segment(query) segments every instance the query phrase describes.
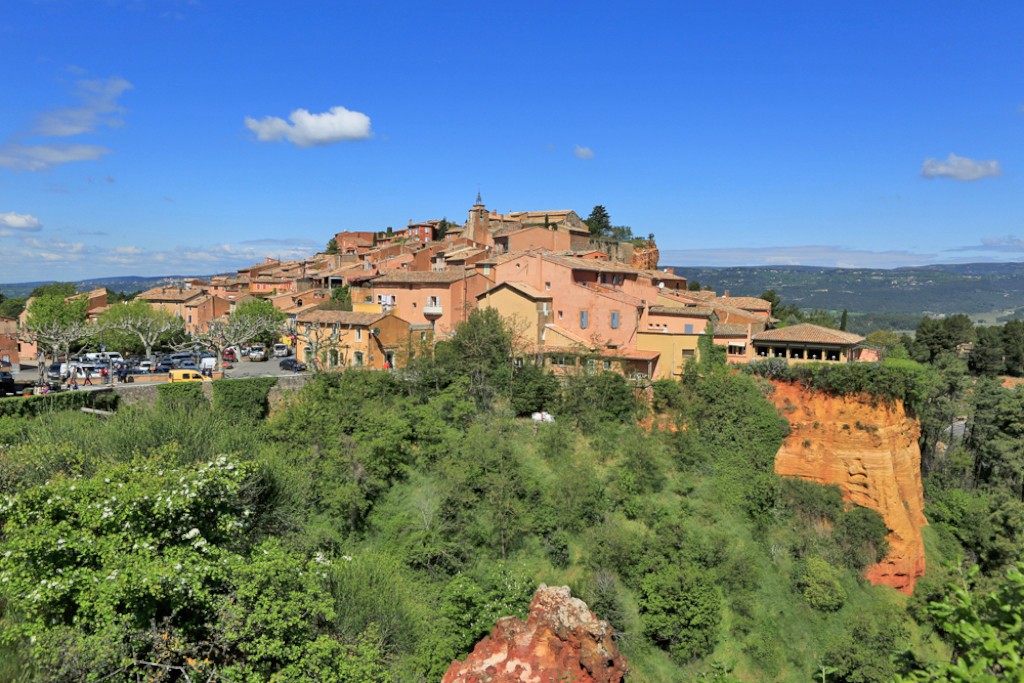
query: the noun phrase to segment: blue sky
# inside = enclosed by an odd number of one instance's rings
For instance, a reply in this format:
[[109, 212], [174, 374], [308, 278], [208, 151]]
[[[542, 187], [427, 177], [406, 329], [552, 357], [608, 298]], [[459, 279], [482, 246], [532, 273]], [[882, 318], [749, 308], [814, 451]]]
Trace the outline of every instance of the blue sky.
[[886, 267], [940, 262], [1024, 259], [1024, 4], [1018, 2], [790, 3], [603, 2], [485, 3], [214, 2], [209, 0], [0, 0], [3, 96], [0, 100], [0, 282], [137, 274], [207, 273], [230, 270], [271, 256], [289, 258], [314, 253], [338, 229], [383, 229], [441, 216], [462, 222], [478, 190], [489, 208], [505, 211], [573, 209], [585, 217], [596, 203], [606, 205], [614, 222], [657, 237], [664, 265], [806, 264]]

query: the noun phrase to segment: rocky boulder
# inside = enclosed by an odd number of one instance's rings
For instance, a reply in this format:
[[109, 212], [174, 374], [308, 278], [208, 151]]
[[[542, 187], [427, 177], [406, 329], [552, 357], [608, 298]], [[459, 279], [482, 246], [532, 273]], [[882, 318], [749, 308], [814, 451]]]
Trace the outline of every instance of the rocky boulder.
[[500, 619], [487, 637], [480, 641], [464, 661], [454, 661], [443, 678], [441, 683], [553, 683], [557, 681], [572, 681], [576, 683], [621, 683], [628, 671], [625, 659], [619, 652], [613, 638], [613, 630], [609, 624], [595, 616], [584, 602], [571, 596], [569, 587], [548, 587], [542, 584], [533, 598], [527, 620], [510, 617]]

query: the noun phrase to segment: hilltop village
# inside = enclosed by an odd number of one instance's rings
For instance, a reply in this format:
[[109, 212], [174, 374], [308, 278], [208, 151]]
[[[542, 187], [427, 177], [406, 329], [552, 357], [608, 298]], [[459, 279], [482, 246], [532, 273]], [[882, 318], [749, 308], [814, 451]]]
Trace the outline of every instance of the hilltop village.
[[[144, 291], [136, 297], [183, 320], [187, 332], [201, 332], [211, 321], [226, 318], [240, 303], [257, 298], [267, 299], [287, 316], [285, 341], [298, 359], [324, 370], [358, 366], [383, 369], [401, 367], [408, 348], [450, 336], [475, 308], [493, 308], [516, 327], [519, 356], [559, 371], [583, 363], [655, 380], [680, 376], [684, 363], [698, 354], [698, 340], [707, 334], [726, 351], [729, 362], [746, 363], [757, 358], [778, 357], [796, 361], [847, 362], [878, 359], [861, 336], [805, 323], [776, 329], [768, 300], [689, 289], [686, 279], [658, 266], [659, 253], [653, 238], [627, 241], [592, 234], [587, 223], [571, 210], [498, 213], [487, 208], [478, 194], [463, 225], [442, 219], [411, 223], [402, 229], [379, 232], [338, 232], [329, 239], [326, 251], [304, 260], [285, 261], [273, 259], [204, 281], [196, 279]], [[7, 333], [6, 352], [29, 360], [39, 352], [30, 342], [16, 340], [17, 323], [10, 319], [0, 333]], [[109, 305], [105, 289], [87, 292], [89, 318], [96, 319]], [[350, 310], [324, 310], [338, 288], [345, 288]]]

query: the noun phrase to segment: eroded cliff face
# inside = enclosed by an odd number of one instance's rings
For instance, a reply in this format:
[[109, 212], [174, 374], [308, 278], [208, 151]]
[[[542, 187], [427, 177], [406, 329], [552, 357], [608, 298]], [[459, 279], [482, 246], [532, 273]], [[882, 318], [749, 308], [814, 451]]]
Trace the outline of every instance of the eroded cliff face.
[[925, 571], [925, 555], [921, 529], [927, 522], [923, 513], [923, 490], [920, 470], [919, 423], [907, 415], [901, 402], [879, 402], [873, 406], [867, 397], [850, 396], [842, 397], [810, 392], [792, 384], [775, 383], [776, 390], [770, 398], [793, 429], [776, 455], [775, 468], [777, 474], [840, 486], [844, 500], [878, 511], [889, 528], [889, 553], [881, 562], [868, 568], [866, 578], [874, 584], [888, 585], [908, 594], [912, 593], [916, 581]]
[[558, 681], [573, 681], [577, 683], [621, 683], [628, 671], [624, 657], [620, 654], [612, 637], [613, 631], [608, 622], [598, 619], [582, 600], [571, 597], [568, 587], [548, 587], [542, 584], [533, 598], [526, 623], [512, 616], [500, 619], [487, 638], [480, 641], [463, 662], [455, 661], [442, 679], [442, 683], [546, 683]]

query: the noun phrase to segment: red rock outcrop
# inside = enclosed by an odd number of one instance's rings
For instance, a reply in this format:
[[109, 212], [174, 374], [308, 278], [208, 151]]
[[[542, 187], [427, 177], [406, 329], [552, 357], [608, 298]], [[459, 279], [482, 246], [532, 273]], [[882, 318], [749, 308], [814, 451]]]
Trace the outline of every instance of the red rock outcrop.
[[902, 402], [874, 402], [863, 396], [837, 396], [811, 392], [793, 384], [775, 383], [776, 389], [770, 398], [789, 421], [792, 429], [776, 456], [775, 469], [778, 474], [839, 486], [846, 501], [878, 511], [889, 528], [889, 552], [881, 562], [868, 568], [866, 578], [874, 584], [889, 585], [909, 595], [925, 569], [925, 555], [921, 529], [927, 522], [923, 513], [923, 490], [920, 470], [919, 423], [907, 415]]
[[557, 681], [572, 681], [576, 683], [621, 683], [629, 670], [612, 637], [613, 631], [608, 622], [598, 619], [583, 601], [572, 597], [568, 587], [549, 587], [541, 585], [533, 599], [526, 622], [514, 617], [501, 618], [488, 636], [480, 641], [463, 662], [454, 661], [442, 679], [442, 683], [553, 683]]
[[645, 246], [635, 247], [632, 256], [630, 265], [635, 268], [651, 270], [657, 269], [660, 257], [660, 253], [658, 247], [653, 241], [649, 241]]

